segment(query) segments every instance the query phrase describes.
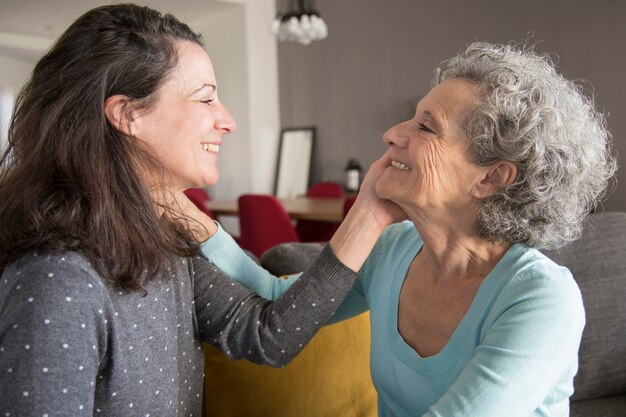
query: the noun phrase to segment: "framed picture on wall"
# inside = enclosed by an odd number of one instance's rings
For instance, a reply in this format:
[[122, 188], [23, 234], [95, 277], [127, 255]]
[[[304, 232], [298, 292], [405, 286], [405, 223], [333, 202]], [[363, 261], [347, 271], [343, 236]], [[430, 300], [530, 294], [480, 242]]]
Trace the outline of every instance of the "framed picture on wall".
[[300, 128], [290, 128], [282, 129], [279, 144], [279, 150], [276, 173], [274, 193], [277, 198], [292, 198], [305, 195], [308, 189], [311, 166], [311, 160], [316, 131], [315, 127], [304, 127]]

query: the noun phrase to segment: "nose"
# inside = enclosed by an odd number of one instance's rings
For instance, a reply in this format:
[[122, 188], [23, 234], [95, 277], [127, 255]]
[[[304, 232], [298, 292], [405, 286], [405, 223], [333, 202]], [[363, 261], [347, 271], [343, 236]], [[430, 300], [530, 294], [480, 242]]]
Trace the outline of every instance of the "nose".
[[221, 131], [225, 134], [231, 133], [236, 130], [236, 123], [234, 119], [226, 107], [222, 104], [220, 109], [215, 120], [215, 125], [216, 129]]
[[407, 129], [407, 124], [410, 122], [402, 122], [392, 127], [385, 132], [383, 136], [383, 140], [388, 146], [392, 147], [405, 148], [408, 142]]

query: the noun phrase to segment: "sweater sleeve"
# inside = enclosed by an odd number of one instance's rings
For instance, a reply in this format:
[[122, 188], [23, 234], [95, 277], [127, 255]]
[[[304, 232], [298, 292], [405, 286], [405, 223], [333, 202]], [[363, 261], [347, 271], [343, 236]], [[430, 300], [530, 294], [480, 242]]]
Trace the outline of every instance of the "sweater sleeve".
[[331, 316], [352, 287], [357, 274], [341, 263], [334, 255], [328, 244], [313, 264], [274, 302], [264, 299], [233, 282], [221, 271], [202, 258], [194, 258], [194, 289], [197, 318], [203, 340], [220, 347], [229, 357], [236, 359], [244, 358], [256, 363], [261, 363], [277, 367], [284, 366], [297, 354]]
[[509, 283], [507, 306], [487, 329], [482, 342], [476, 349], [474, 356], [456, 380], [438, 401], [423, 417], [451, 417], [472, 416], [491, 417], [506, 415], [510, 417], [526, 417], [532, 414], [553, 391], [558, 383], [572, 380], [577, 370], [578, 350], [585, 321], [584, 312], [580, 291], [569, 273], [565, 274], [555, 266], [552, 276], [534, 277]]
[[287, 290], [299, 276], [300, 274], [291, 275], [280, 279], [271, 274], [252, 260], [238, 245], [234, 240], [218, 223], [218, 232], [200, 246], [201, 255], [213, 263], [228, 276], [243, 286], [255, 292], [262, 297], [271, 300], [275, 300]]
[[[269, 300], [275, 300], [288, 290], [291, 285], [299, 278], [301, 274], [295, 274], [280, 278], [273, 275], [253, 261], [237, 244], [231, 236], [218, 224], [218, 229], [217, 233], [201, 245], [201, 255], [210, 261], [232, 279], [246, 288]], [[359, 281], [355, 284], [337, 310], [335, 315], [328, 322], [334, 323], [360, 314], [368, 309]]]
[[0, 369], [1, 415], [48, 416], [92, 415], [94, 401], [94, 383], [106, 344], [106, 328], [102, 292], [99, 282], [77, 266], [42, 260], [27, 264], [20, 268], [11, 265], [0, 278]]

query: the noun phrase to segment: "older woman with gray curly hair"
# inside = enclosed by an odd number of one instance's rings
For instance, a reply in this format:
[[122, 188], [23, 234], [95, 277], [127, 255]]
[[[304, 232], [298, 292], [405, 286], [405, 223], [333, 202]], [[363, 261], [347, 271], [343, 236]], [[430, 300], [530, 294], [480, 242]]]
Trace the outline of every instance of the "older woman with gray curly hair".
[[[549, 58], [515, 46], [474, 43], [436, 70], [432, 89], [418, 104], [414, 118], [389, 129], [384, 136], [390, 163], [376, 185], [378, 195], [399, 205], [411, 220], [388, 227], [364, 265], [350, 296], [336, 313], [335, 321], [369, 309], [372, 329], [371, 372], [379, 396], [379, 416], [474, 417], [503, 416], [511, 417], [568, 416], [585, 315], [580, 292], [570, 272], [544, 256], [538, 249], [560, 247], [578, 238], [585, 216], [596, 207], [617, 167], [604, 119], [580, 88], [557, 73]], [[234, 278], [266, 296], [277, 296], [293, 281], [276, 280], [244, 257], [231, 254], [237, 250], [222, 234], [206, 243], [203, 253]]]
[[500, 47], [483, 43], [476, 43], [469, 46], [465, 52], [445, 62], [435, 73], [433, 87], [455, 78], [469, 80], [476, 86], [480, 96], [462, 126], [469, 143], [468, 153], [471, 161], [480, 166], [489, 166], [501, 159], [515, 163], [517, 174], [515, 181], [479, 203], [478, 222], [480, 236], [491, 241], [517, 242], [541, 249], [554, 249], [579, 238], [584, 217], [593, 209], [606, 189], [608, 180], [613, 175], [616, 165], [610, 154], [609, 142], [610, 136], [606, 129], [603, 116], [594, 109], [593, 103], [582, 95], [579, 87], [556, 73], [549, 58], [508, 46]]

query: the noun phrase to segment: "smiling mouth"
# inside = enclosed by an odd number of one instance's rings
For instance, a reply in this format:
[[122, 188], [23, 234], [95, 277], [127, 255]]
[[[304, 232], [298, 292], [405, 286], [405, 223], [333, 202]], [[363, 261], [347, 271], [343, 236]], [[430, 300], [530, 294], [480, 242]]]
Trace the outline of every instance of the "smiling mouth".
[[201, 143], [201, 148], [205, 151], [215, 153], [217, 154], [219, 151], [220, 145], [211, 143], [207, 144], [208, 143], [203, 143], [202, 145]]
[[409, 171], [410, 169], [408, 166], [398, 161], [392, 160], [391, 165], [392, 166], [397, 169], [405, 171]]

